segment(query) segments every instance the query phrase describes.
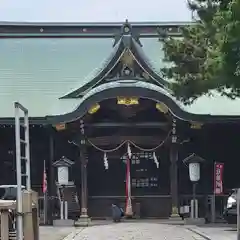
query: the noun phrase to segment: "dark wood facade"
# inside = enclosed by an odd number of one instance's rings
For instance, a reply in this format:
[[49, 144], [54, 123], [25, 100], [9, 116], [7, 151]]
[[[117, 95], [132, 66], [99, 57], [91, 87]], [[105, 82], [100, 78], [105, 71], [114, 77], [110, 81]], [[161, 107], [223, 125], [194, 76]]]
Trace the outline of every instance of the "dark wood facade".
[[[238, 146], [240, 129], [239, 125], [230, 124], [218, 125], [213, 124], [198, 130], [189, 129], [186, 125], [181, 139], [191, 139], [184, 144], [177, 145], [179, 153], [177, 165], [178, 170], [178, 205], [184, 199], [191, 196], [192, 188], [188, 173], [188, 169], [181, 161], [193, 151], [204, 157], [206, 161], [201, 169], [201, 179], [197, 188], [197, 193], [206, 197], [213, 192], [213, 172], [214, 160], [225, 163], [224, 176], [224, 191], [239, 186], [240, 182], [238, 171], [239, 165], [237, 159], [239, 152]], [[125, 171], [123, 162], [120, 160], [121, 150], [109, 155], [109, 169], [106, 171], [104, 167], [102, 154], [89, 146], [87, 147], [88, 163], [87, 167], [88, 173], [87, 183], [88, 189], [88, 195], [87, 200], [88, 204], [89, 216], [94, 217], [108, 217], [110, 213], [109, 206], [114, 202], [125, 204]], [[31, 160], [32, 180], [33, 188], [41, 192], [43, 165], [43, 159], [47, 160], [47, 164], [49, 195], [56, 196], [55, 175], [52, 168], [51, 163], [57, 159], [64, 155], [75, 161], [76, 166], [72, 169], [71, 178], [75, 180], [77, 186], [81, 186], [81, 176], [79, 151], [74, 145], [67, 143], [71, 136], [68, 130], [59, 132], [54, 129], [31, 125], [30, 137], [31, 141]], [[157, 151], [161, 167], [158, 170], [152, 161], [148, 161], [147, 167], [149, 171], [148, 177], [158, 178], [157, 187], [139, 187], [133, 186], [132, 191], [134, 198], [133, 202], [141, 203], [141, 211], [142, 217], [169, 217], [171, 210], [171, 202], [172, 198], [171, 189], [171, 181], [170, 144], [168, 143]], [[7, 184], [15, 183], [15, 176], [14, 135], [13, 126], [5, 125], [0, 127], [1, 137], [1, 155], [2, 159], [0, 181], [3, 184]], [[134, 186], [134, 172], [137, 167], [134, 163], [132, 166], [132, 180]], [[200, 207], [205, 209], [203, 200]], [[79, 188], [79, 196], [81, 200], [81, 188]], [[144, 167], [145, 158], [140, 165]]]

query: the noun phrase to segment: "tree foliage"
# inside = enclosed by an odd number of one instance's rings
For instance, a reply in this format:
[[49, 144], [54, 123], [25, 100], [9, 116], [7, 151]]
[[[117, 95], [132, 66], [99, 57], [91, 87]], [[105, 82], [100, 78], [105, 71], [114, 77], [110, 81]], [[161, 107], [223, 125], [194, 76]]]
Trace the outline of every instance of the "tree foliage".
[[194, 12], [197, 17], [195, 22], [190, 26], [182, 28], [182, 38], [175, 38], [164, 36], [162, 39], [164, 43], [163, 48], [165, 55], [165, 61], [172, 63], [163, 69], [163, 72], [168, 79], [172, 79], [172, 89], [178, 99], [187, 104], [191, 103], [200, 96], [204, 94], [211, 94], [211, 90], [215, 89], [222, 94], [232, 98], [240, 95], [240, 80], [239, 82], [240, 71], [240, 0], [189, 0], [189, 9]]

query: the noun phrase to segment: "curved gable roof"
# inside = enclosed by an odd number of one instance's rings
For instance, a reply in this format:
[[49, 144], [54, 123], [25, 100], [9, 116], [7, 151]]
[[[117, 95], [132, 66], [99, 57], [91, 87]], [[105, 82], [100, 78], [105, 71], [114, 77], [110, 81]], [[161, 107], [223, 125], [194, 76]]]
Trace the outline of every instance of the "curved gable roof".
[[[138, 32], [134, 31], [131, 25], [127, 21], [122, 27], [120, 32], [116, 35], [115, 40], [113, 47], [113, 50], [109, 57], [100, 68], [100, 71], [97, 72], [95, 76], [92, 77], [85, 85], [81, 86], [74, 90], [68, 93], [60, 98], [76, 98], [84, 96], [85, 93], [99, 84], [103, 83], [103, 80], [107, 78], [110, 72], [117, 64], [120, 60], [125, 51], [129, 49], [138, 65], [154, 80], [156, 84], [161, 86], [166, 89], [168, 89], [169, 83], [163, 79], [159, 72], [153, 66], [144, 52], [141, 42], [139, 38]], [[159, 64], [158, 69], [162, 68]], [[127, 30], [125, 33], [125, 28]]]

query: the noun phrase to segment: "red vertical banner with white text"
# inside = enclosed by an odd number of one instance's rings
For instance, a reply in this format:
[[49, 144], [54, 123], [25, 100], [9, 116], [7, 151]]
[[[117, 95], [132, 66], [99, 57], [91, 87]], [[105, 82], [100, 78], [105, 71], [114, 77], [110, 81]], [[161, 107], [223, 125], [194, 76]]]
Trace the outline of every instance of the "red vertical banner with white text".
[[215, 162], [214, 165], [214, 193], [215, 195], [219, 195], [223, 194], [223, 175], [224, 165], [223, 163], [219, 163]]

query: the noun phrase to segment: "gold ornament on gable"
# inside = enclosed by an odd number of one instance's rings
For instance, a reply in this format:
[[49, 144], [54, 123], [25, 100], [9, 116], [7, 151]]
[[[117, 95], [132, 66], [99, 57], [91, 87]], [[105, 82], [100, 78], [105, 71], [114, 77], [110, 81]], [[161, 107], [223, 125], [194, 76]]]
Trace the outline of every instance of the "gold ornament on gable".
[[190, 125], [191, 129], [201, 129], [203, 125], [203, 123], [197, 122], [191, 122], [191, 127]]
[[121, 62], [125, 65], [129, 67], [132, 67], [134, 62], [134, 58], [132, 54], [129, 50], [126, 50], [123, 54], [121, 58]]
[[127, 105], [125, 106], [138, 105], [139, 103], [139, 99], [136, 97], [118, 97], [117, 100], [117, 104], [120, 105]]
[[100, 108], [100, 105], [97, 103], [93, 105], [88, 111], [89, 114], [93, 114], [97, 112]]
[[57, 124], [54, 126], [57, 131], [62, 131], [66, 129], [66, 124], [64, 123], [61, 123]]
[[169, 111], [168, 107], [163, 103], [156, 103], [156, 109], [165, 114]]

